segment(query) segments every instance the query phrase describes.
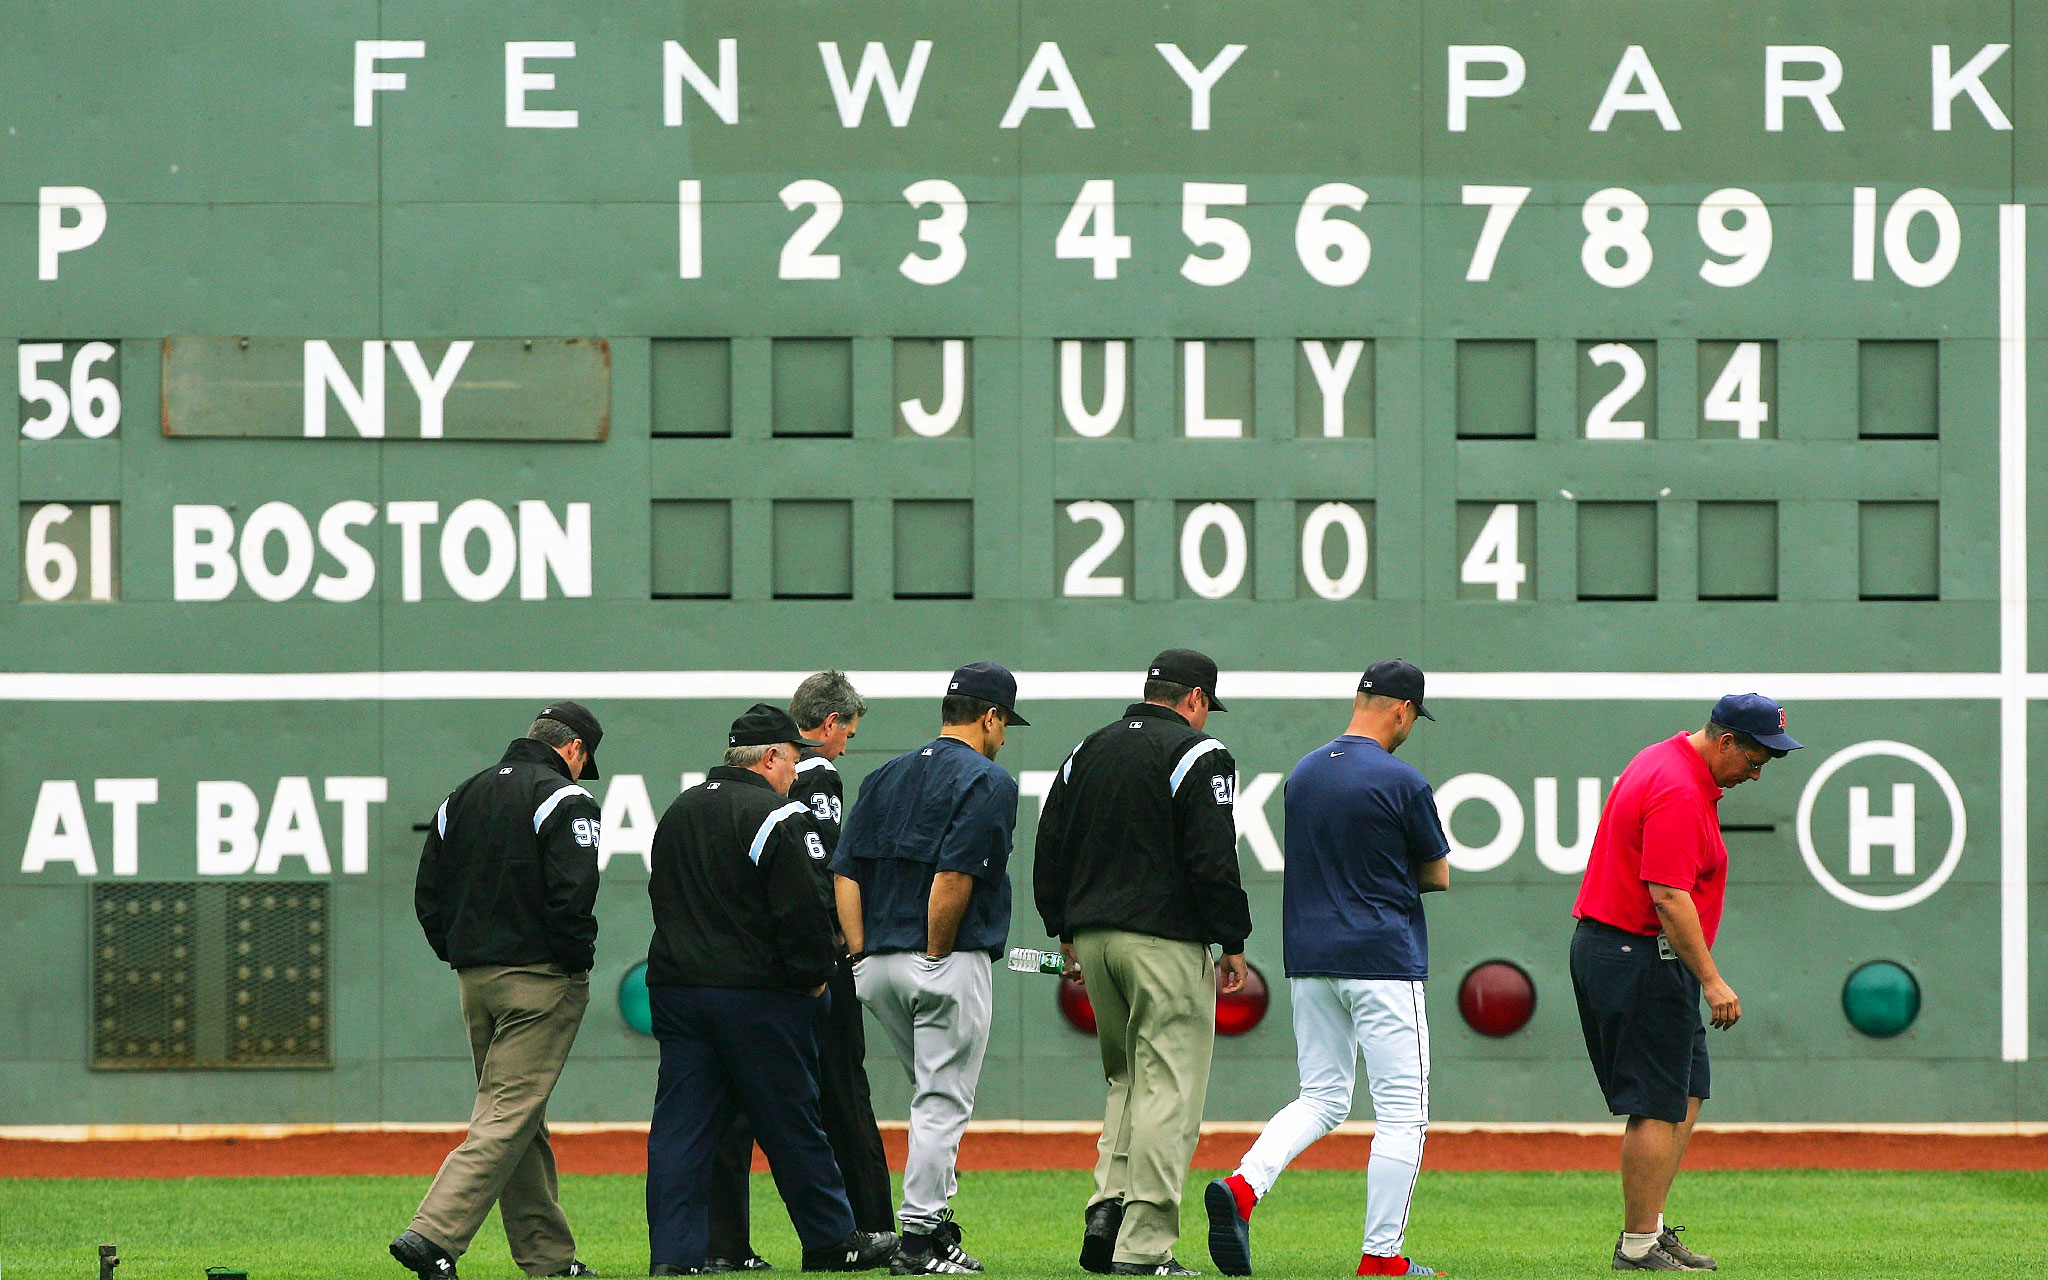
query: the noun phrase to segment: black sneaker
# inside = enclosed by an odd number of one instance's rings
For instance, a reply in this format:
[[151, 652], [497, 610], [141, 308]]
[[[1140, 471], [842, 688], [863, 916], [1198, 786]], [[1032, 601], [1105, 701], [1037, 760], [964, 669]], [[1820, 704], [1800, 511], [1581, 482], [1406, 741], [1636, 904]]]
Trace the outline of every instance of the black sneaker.
[[598, 1277], [599, 1273], [579, 1260], [572, 1260], [567, 1269], [551, 1274], [552, 1277]]
[[757, 1254], [750, 1254], [737, 1259], [725, 1257], [708, 1257], [700, 1271], [704, 1274], [722, 1274], [736, 1272], [765, 1271], [774, 1269], [773, 1265]]
[[1236, 1198], [1229, 1184], [1223, 1178], [1210, 1181], [1205, 1191], [1205, 1207], [1209, 1221], [1208, 1243], [1212, 1260], [1222, 1274], [1234, 1276], [1253, 1275], [1249, 1224], [1239, 1213]]
[[1100, 1201], [1089, 1206], [1085, 1213], [1085, 1226], [1078, 1264], [1085, 1270], [1099, 1274], [1111, 1274], [1114, 1251], [1124, 1214], [1124, 1205], [1120, 1199]]
[[1140, 1276], [1168, 1276], [1181, 1277], [1200, 1276], [1200, 1272], [1186, 1268], [1170, 1256], [1160, 1263], [1134, 1263], [1112, 1262], [1110, 1274]]
[[1717, 1271], [1715, 1260], [1709, 1256], [1699, 1254], [1685, 1247], [1680, 1241], [1677, 1233], [1685, 1230], [1684, 1226], [1665, 1226], [1660, 1234], [1658, 1243], [1668, 1253], [1694, 1270]]
[[686, 1267], [669, 1264], [655, 1264], [650, 1269], [650, 1276], [657, 1277], [665, 1277], [706, 1274], [705, 1269], [700, 1267]]
[[983, 1264], [962, 1248], [963, 1231], [947, 1209], [935, 1229], [927, 1234], [904, 1232], [897, 1256], [891, 1263], [892, 1275], [976, 1274], [984, 1270]]
[[888, 1265], [898, 1250], [900, 1239], [896, 1234], [888, 1232], [867, 1232], [856, 1230], [838, 1244], [817, 1248], [806, 1248], [803, 1252], [802, 1267], [803, 1271], [865, 1271]]
[[425, 1280], [458, 1280], [455, 1259], [439, 1246], [409, 1228], [390, 1244], [389, 1251], [398, 1262]]

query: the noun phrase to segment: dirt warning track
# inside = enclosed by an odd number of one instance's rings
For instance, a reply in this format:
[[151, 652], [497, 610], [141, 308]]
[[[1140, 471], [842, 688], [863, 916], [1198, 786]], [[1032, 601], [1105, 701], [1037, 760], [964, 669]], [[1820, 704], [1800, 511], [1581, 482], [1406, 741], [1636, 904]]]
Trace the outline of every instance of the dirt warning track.
[[[431, 1175], [461, 1138], [456, 1130], [426, 1131], [341, 1131], [279, 1136], [66, 1141], [0, 1138], [0, 1177], [132, 1177], [361, 1175]], [[1687, 1169], [2048, 1170], [2048, 1135], [1789, 1130], [1701, 1130], [1687, 1154]], [[1618, 1160], [1618, 1138], [1605, 1132], [1464, 1130], [1430, 1133], [1424, 1167], [1439, 1171], [1524, 1171], [1613, 1170]], [[1095, 1134], [1084, 1130], [1050, 1132], [970, 1130], [962, 1146], [962, 1170], [1089, 1169], [1095, 1164]], [[643, 1173], [646, 1168], [646, 1132], [629, 1130], [555, 1133], [552, 1139], [560, 1170], [569, 1173]], [[1371, 1136], [1339, 1132], [1310, 1147], [1292, 1167], [1314, 1169], [1365, 1169]], [[1194, 1161], [1197, 1168], [1231, 1168], [1253, 1138], [1249, 1131], [1204, 1133]], [[891, 1165], [901, 1168], [906, 1136], [901, 1128], [883, 1129]], [[756, 1170], [767, 1168], [757, 1151]]]

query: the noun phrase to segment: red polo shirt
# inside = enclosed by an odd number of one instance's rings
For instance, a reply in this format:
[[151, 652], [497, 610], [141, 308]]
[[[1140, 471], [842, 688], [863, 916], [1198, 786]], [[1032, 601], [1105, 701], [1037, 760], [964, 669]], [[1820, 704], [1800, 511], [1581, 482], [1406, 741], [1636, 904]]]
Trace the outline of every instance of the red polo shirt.
[[1647, 886], [1650, 881], [1690, 892], [1708, 945], [1714, 944], [1723, 908], [1728, 855], [1719, 828], [1717, 803], [1723, 792], [1683, 732], [1641, 751], [1623, 771], [1603, 808], [1573, 915], [1649, 937], [1663, 931]]

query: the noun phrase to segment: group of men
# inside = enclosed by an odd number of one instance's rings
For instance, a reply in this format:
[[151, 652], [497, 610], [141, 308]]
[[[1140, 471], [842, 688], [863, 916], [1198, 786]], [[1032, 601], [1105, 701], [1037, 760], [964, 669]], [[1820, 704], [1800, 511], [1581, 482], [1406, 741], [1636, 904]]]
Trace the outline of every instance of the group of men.
[[[758, 702], [731, 723], [723, 762], [669, 806], [653, 836], [647, 981], [660, 1062], [645, 1184], [652, 1276], [770, 1269], [749, 1243], [747, 1175], [758, 1142], [802, 1244], [804, 1270], [890, 1269], [897, 1276], [981, 1273], [949, 1204], [992, 1022], [992, 967], [1008, 943], [1018, 782], [994, 762], [1012, 727], [1026, 727], [1010, 671], [986, 661], [957, 669], [941, 701], [939, 736], [872, 770], [849, 807], [835, 769], [868, 706], [840, 671], [807, 678], [787, 709]], [[1167, 649], [1145, 671], [1142, 698], [1067, 754], [1044, 801], [1034, 852], [1034, 904], [1093, 1008], [1108, 1099], [1078, 1263], [1103, 1275], [1197, 1275], [1174, 1258], [1181, 1197], [1208, 1094], [1217, 995], [1243, 986], [1251, 919], [1236, 860], [1235, 758], [1205, 727], [1222, 705], [1216, 663], [1193, 649]], [[1395, 754], [1427, 711], [1421, 670], [1399, 658], [1375, 663], [1361, 676], [1345, 732], [1302, 758], [1286, 781], [1283, 927], [1301, 1090], [1205, 1198], [1211, 1259], [1225, 1275], [1252, 1275], [1251, 1214], [1293, 1158], [1348, 1117], [1361, 1058], [1375, 1117], [1359, 1275], [1438, 1275], [1402, 1252], [1428, 1121], [1427, 935], [1421, 895], [1449, 888], [1448, 843], [1427, 781]], [[588, 1002], [601, 818], [588, 790], [602, 729], [588, 709], [567, 701], [547, 706], [500, 760], [451, 792], [431, 823], [417, 880], [417, 912], [431, 946], [458, 974], [479, 1086], [471, 1124], [391, 1254], [421, 1277], [450, 1277], [494, 1202], [500, 1206], [514, 1261], [530, 1276], [589, 1276], [559, 1205], [544, 1110]], [[1613, 1269], [1712, 1270], [1713, 1260], [1685, 1249], [1662, 1210], [1709, 1085], [1701, 997], [1721, 1028], [1741, 1014], [1711, 955], [1727, 873], [1715, 802], [1793, 749], [1779, 705], [1755, 694], [1722, 698], [1702, 729], [1648, 747], [1625, 769], [1604, 808], [1577, 904], [1570, 965], [1588, 1052], [1611, 1111], [1628, 1117], [1622, 1153], [1624, 1220]], [[882, 1029], [913, 1086], [901, 1200], [892, 1214], [889, 1173], [868, 1095], [862, 1007]]]

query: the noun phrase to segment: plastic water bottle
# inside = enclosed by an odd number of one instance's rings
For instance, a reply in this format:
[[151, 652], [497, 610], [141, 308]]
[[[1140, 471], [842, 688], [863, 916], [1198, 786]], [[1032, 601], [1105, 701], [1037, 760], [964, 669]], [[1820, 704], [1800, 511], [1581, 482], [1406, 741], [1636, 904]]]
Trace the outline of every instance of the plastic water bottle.
[[1009, 952], [1008, 966], [1012, 971], [1058, 975], [1064, 972], [1066, 965], [1064, 957], [1058, 952], [1048, 952], [1036, 949], [1018, 947]]

